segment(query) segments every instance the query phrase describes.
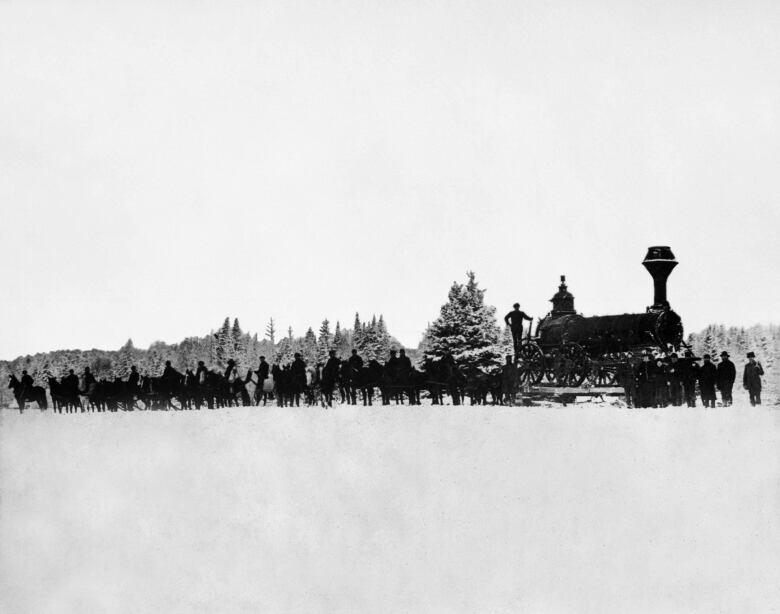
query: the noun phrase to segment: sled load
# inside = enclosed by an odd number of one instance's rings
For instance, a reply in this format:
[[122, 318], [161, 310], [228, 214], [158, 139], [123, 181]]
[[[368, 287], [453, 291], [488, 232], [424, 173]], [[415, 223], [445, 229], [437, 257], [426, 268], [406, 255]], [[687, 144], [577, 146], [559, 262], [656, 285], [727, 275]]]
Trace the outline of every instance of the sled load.
[[535, 334], [522, 341], [515, 357], [519, 368], [521, 384], [530, 386], [543, 385], [566, 387], [592, 386], [605, 387], [620, 385], [621, 374], [629, 372], [634, 357], [647, 351], [655, 351], [664, 354], [679, 350], [683, 342], [682, 318], [669, 307], [666, 290], [667, 277], [678, 263], [669, 246], [655, 246], [649, 248], [643, 264], [654, 280], [654, 300], [644, 313], [634, 313], [586, 317], [576, 312], [574, 305], [574, 297], [569, 291], [563, 275], [558, 291], [551, 299], [553, 308], [537, 325]]

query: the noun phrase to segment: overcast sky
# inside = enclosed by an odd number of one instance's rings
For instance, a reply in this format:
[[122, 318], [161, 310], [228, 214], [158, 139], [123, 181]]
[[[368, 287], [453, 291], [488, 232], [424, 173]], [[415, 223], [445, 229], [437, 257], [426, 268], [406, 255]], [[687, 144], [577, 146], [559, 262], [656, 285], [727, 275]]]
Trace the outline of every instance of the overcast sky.
[[351, 325], [355, 312], [383, 314], [393, 335], [415, 347], [427, 323], [435, 318], [451, 284], [472, 268], [501, 316], [517, 299], [534, 317], [546, 314], [560, 274], [566, 274], [579, 311], [587, 315], [641, 311], [652, 302], [652, 281], [640, 264], [649, 245], [670, 245], [681, 263], [669, 279], [669, 299], [690, 332], [713, 322], [744, 325], [780, 320], [780, 248], [780, 2], [552, 2], [477, 2], [55, 2], [0, 3], [0, 252], [4, 290], [0, 304], [0, 358], [61, 348], [118, 348], [129, 336], [142, 348], [157, 339], [173, 342], [218, 327], [225, 316], [237, 316], [245, 330], [262, 332], [269, 317], [300, 334], [326, 317]]

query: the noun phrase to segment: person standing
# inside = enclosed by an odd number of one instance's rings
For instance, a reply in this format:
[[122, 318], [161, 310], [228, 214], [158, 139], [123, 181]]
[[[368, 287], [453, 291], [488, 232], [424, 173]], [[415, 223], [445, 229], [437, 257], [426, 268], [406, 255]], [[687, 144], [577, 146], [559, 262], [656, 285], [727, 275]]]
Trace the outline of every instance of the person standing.
[[207, 376], [208, 371], [203, 360], [198, 362], [197, 368], [195, 374], [195, 378], [198, 386], [205, 386], [206, 382]]
[[670, 362], [667, 368], [667, 373], [669, 385], [669, 392], [672, 406], [677, 407], [682, 406], [683, 392], [683, 385], [681, 367], [680, 362], [676, 353], [672, 353], [670, 357]]
[[139, 387], [140, 374], [139, 374], [135, 365], [132, 365], [130, 373], [128, 377], [127, 383], [127, 387], [128, 395], [132, 401], [134, 398], [138, 391]]
[[92, 387], [96, 384], [96, 380], [94, 376], [91, 371], [90, 367], [85, 367], [82, 379], [83, 383], [83, 389], [85, 393], [92, 393]]
[[653, 384], [654, 376], [654, 371], [652, 363], [650, 361], [651, 355], [646, 352], [642, 357], [642, 362], [635, 367], [634, 374], [638, 392], [637, 401], [634, 406], [640, 408], [647, 408], [654, 406], [654, 388]]
[[732, 405], [732, 391], [736, 376], [736, 369], [734, 363], [730, 361], [728, 352], [724, 351], [720, 354], [722, 360], [717, 368], [717, 384], [720, 391], [724, 408]]
[[512, 335], [514, 352], [516, 357], [518, 354], [522, 339], [523, 329], [523, 321], [526, 320], [531, 321], [534, 319], [521, 311], [519, 302], [513, 305], [513, 311], [511, 311], [505, 316], [504, 321], [506, 325], [510, 326]]
[[717, 370], [714, 364], [711, 362], [709, 353], [703, 356], [703, 363], [699, 371], [699, 384], [702, 401], [705, 407], [710, 407], [714, 408], [716, 397], [715, 388], [717, 381]]
[[661, 356], [656, 356], [653, 378], [654, 394], [654, 406], [658, 408], [666, 408], [669, 404], [669, 379], [667, 366]]
[[699, 371], [699, 366], [694, 360], [692, 352], [686, 349], [683, 360], [680, 363], [679, 369], [683, 387], [683, 392], [686, 403], [688, 407], [696, 407], [696, 383], [698, 379]]
[[300, 353], [294, 353], [294, 359], [290, 367], [290, 375], [293, 386], [295, 406], [300, 406], [300, 395], [307, 389], [306, 364]]
[[743, 383], [744, 387], [749, 393], [750, 402], [753, 406], [761, 404], [761, 391], [762, 385], [761, 378], [764, 374], [763, 368], [760, 362], [756, 361], [754, 352], [747, 353], [748, 363], [744, 366]]
[[349, 365], [353, 372], [359, 372], [363, 367], [364, 362], [361, 356], [359, 356], [357, 349], [352, 349], [350, 358], [348, 360]]
[[398, 371], [398, 363], [399, 363], [396, 350], [391, 348], [389, 358], [385, 364], [385, 371], [393, 381], [397, 379]]
[[24, 371], [23, 369], [21, 379], [21, 395], [24, 399], [30, 392], [34, 386], [34, 381], [32, 377], [28, 373], [25, 369]]
[[513, 357], [507, 354], [506, 361], [501, 370], [502, 402], [505, 405], [514, 406], [516, 401], [517, 386], [518, 380], [518, 375], [516, 366], [513, 362]]

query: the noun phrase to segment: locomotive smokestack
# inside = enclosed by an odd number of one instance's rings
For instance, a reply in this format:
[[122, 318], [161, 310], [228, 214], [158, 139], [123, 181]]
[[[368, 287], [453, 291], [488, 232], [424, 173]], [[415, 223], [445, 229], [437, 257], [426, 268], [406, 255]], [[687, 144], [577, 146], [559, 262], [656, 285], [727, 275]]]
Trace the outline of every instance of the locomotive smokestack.
[[674, 268], [678, 264], [669, 246], [655, 246], [649, 248], [646, 256], [642, 264], [646, 268], [653, 278], [654, 284], [654, 300], [653, 309], [661, 309], [670, 305], [667, 300], [666, 283], [669, 275]]

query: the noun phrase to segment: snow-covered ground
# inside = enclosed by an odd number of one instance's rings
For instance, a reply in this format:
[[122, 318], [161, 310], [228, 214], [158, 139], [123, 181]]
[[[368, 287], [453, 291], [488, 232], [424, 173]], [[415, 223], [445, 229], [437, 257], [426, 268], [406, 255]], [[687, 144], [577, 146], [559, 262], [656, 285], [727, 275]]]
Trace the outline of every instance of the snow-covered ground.
[[315, 409], [244, 408], [210, 411], [53, 415], [49, 413], [0, 411], [0, 613], [75, 612], [360, 612], [622, 612], [780, 612], [780, 411], [777, 407], [698, 409], [631, 410], [606, 404], [528, 408], [394, 407]]

